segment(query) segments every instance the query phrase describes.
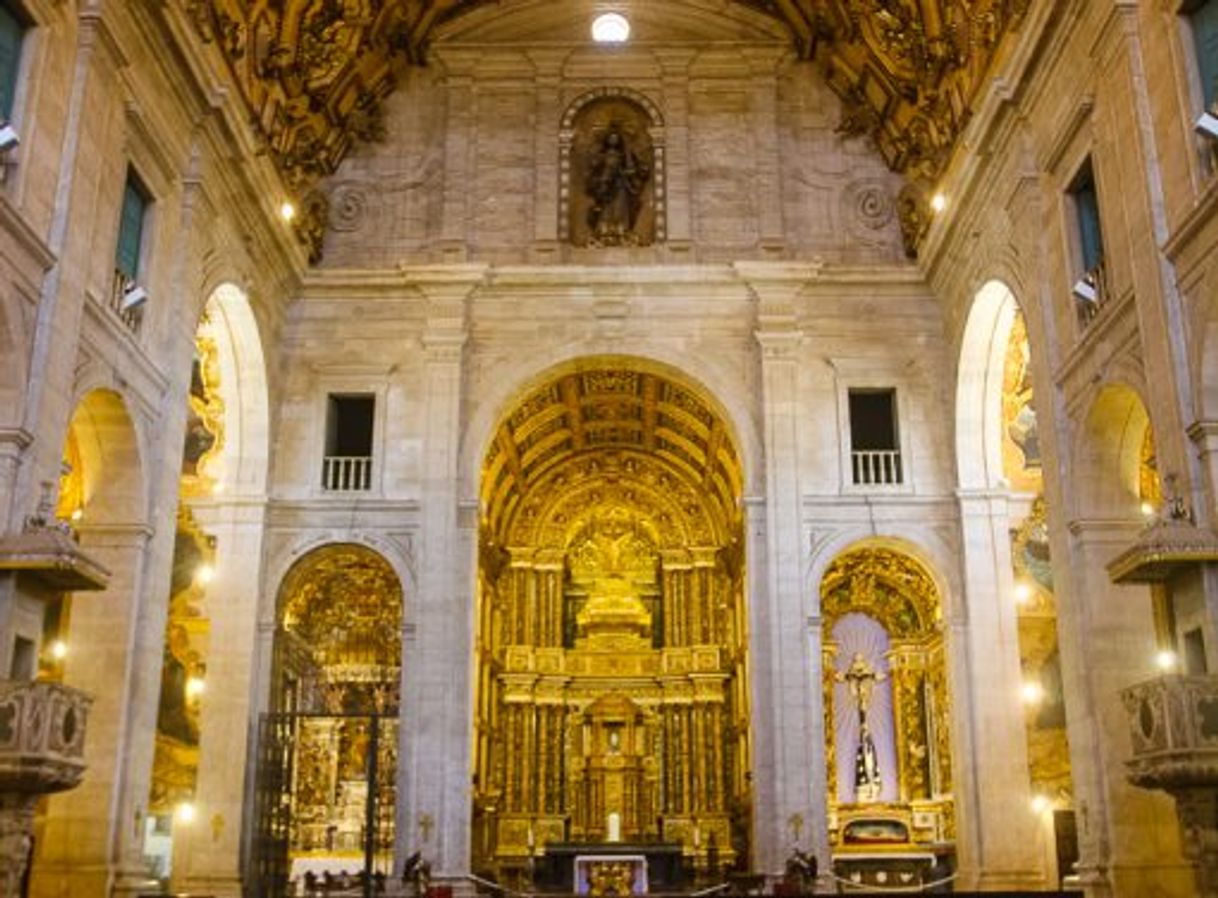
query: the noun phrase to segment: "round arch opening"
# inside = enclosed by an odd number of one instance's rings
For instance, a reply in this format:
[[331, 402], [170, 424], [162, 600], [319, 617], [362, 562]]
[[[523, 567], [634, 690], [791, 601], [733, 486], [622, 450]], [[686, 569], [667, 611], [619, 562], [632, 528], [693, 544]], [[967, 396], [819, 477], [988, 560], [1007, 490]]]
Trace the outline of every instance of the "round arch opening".
[[677, 867], [707, 868], [749, 863], [750, 747], [740, 458], [731, 430], [710, 394], [690, 380], [635, 360], [603, 357], [581, 360], [531, 384], [502, 415], [484, 457], [480, 486], [480, 549], [478, 582], [473, 867], [507, 885], [526, 885], [531, 859], [567, 846], [651, 843], [669, 852]]
[[376, 551], [361, 545], [343, 543], [318, 547], [299, 559], [286, 574], [278, 591], [272, 657], [270, 708], [260, 727], [253, 844], [260, 894], [288, 881], [308, 890], [329, 877], [390, 875], [394, 864], [397, 756], [398, 752], [403, 608], [403, 588], [391, 564]]

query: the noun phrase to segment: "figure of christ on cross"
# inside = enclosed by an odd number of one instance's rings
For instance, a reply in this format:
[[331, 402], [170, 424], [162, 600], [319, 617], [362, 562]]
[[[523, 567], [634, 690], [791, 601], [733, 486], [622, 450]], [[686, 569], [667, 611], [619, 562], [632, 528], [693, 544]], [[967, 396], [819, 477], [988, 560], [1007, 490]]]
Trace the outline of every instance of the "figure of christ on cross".
[[873, 668], [861, 652], [856, 652], [846, 670], [835, 674], [835, 680], [846, 684], [857, 709], [859, 729], [858, 744], [855, 755], [855, 768], [854, 781], [856, 802], [867, 803], [878, 800], [882, 786], [875, 744], [869, 729], [867, 717], [875, 685], [886, 679], [886, 674]]

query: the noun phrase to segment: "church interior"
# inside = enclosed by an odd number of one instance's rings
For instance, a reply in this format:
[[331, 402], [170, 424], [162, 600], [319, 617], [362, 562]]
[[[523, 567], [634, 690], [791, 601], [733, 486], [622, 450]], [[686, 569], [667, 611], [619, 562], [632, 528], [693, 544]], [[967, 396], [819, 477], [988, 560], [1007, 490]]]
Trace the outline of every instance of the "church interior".
[[1218, 898], [1218, 0], [0, 0], [0, 898], [209, 898], [888, 894], [930, 892]]

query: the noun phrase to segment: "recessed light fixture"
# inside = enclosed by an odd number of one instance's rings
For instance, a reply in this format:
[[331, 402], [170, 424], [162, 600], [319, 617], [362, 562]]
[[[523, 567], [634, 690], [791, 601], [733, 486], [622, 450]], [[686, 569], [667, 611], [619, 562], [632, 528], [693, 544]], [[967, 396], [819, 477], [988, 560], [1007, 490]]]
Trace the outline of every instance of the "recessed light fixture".
[[933, 195], [930, 203], [932, 210], [936, 213], [941, 213], [947, 208], [948, 202], [947, 197], [942, 193], [937, 193]]
[[281, 205], [279, 210], [281, 218], [286, 222], [290, 222], [296, 217], [296, 209], [293, 203], [289, 201], [284, 201]]
[[603, 13], [596, 17], [592, 24], [592, 38], [597, 43], [616, 44], [625, 43], [629, 39], [631, 31], [630, 22], [626, 17], [618, 13]]

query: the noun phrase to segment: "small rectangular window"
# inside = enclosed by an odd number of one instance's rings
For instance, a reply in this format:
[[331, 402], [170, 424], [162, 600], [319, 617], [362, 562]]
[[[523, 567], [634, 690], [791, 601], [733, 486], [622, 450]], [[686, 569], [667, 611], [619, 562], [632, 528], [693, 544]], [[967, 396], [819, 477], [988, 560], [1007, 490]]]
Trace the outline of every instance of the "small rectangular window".
[[116, 254], [116, 268], [129, 282], [135, 282], [138, 277], [145, 221], [150, 200], [149, 195], [133, 171], [129, 170], [124, 188]]
[[1097, 271], [1103, 262], [1104, 254], [1097, 189], [1091, 162], [1089, 158], [1083, 165], [1071, 183], [1069, 191], [1074, 207], [1084, 274]]
[[848, 393], [853, 482], [857, 485], [895, 485], [903, 482], [902, 462], [899, 449], [895, 389], [852, 389]]
[[24, 37], [27, 26], [10, 3], [0, 0], [0, 121], [7, 122], [11, 120], [15, 101]]
[[1187, 4], [1184, 8], [1193, 35], [1199, 79], [1206, 108], [1211, 108], [1218, 100], [1218, 0], [1202, 0]]
[[1204, 635], [1200, 627], [1188, 630], [1183, 636], [1184, 660], [1184, 670], [1188, 675], [1197, 676], [1207, 675], [1208, 671]]
[[28, 681], [34, 679], [37, 669], [35, 644], [33, 640], [20, 636], [16, 636], [14, 642], [10, 673], [10, 679], [18, 681]]
[[375, 415], [375, 397], [371, 395], [343, 395], [331, 394], [328, 398], [326, 442], [326, 450], [323, 468], [323, 488], [329, 491], [358, 491], [370, 489]]

